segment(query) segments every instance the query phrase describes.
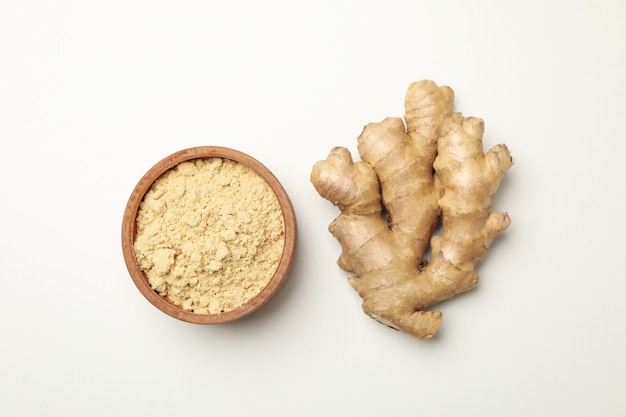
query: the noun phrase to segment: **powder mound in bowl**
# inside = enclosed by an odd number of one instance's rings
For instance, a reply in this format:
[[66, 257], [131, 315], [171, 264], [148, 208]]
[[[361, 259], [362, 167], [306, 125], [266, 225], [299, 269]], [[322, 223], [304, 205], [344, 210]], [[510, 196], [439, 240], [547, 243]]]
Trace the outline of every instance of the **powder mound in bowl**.
[[165, 172], [154, 182], [141, 201], [136, 217], [136, 234], [133, 249], [137, 263], [147, 277], [151, 288], [174, 304], [187, 311], [199, 314], [218, 314], [235, 310], [259, 294], [272, 278], [280, 262], [285, 242], [285, 226], [279, 201], [267, 182], [244, 164], [220, 157], [194, 159], [182, 162]]

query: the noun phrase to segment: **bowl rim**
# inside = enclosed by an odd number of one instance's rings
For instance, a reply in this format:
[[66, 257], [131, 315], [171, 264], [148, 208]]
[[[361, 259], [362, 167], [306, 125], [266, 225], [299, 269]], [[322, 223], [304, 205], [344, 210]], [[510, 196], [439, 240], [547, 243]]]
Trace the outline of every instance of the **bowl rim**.
[[[238, 150], [221, 146], [199, 146], [180, 150], [164, 158], [151, 167], [136, 184], [127, 202], [122, 221], [122, 250], [126, 266], [135, 285], [148, 301], [167, 315], [186, 322], [200, 324], [216, 324], [230, 322], [244, 317], [258, 310], [274, 296], [282, 286], [289, 275], [295, 255], [297, 236], [297, 227], [295, 213], [291, 202], [282, 185], [270, 170], [255, 158]], [[284, 222], [284, 248], [276, 271], [266, 286], [254, 297], [238, 308], [217, 314], [201, 314], [188, 311], [174, 304], [151, 288], [147, 277], [135, 258], [134, 245], [136, 234], [136, 220], [140, 204], [153, 183], [167, 171], [187, 160], [217, 158], [228, 159], [247, 166], [267, 182], [277, 198], [281, 209]]]

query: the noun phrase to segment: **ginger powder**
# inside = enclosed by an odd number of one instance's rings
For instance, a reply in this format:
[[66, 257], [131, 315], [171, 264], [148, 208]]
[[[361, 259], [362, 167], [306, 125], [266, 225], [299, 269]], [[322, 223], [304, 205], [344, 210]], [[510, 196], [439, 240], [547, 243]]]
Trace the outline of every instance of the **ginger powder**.
[[188, 311], [200, 314], [217, 314], [237, 309], [260, 293], [275, 273], [283, 253], [285, 227], [279, 202], [269, 185], [249, 167], [226, 158], [215, 157], [190, 160], [180, 163], [159, 177], [145, 195], [139, 207], [136, 222], [136, 235], [133, 248], [137, 262], [146, 275], [150, 285], [156, 292]]

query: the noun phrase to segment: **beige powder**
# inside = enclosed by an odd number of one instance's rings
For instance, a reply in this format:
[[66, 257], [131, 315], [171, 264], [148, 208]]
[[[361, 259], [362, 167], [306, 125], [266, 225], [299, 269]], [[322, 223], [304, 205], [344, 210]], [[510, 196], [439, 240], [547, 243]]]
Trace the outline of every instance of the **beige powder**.
[[180, 163], [157, 179], [142, 201], [137, 216], [137, 232], [134, 245], [135, 255], [140, 267], [146, 274], [152, 288], [186, 310], [201, 314], [227, 312], [239, 307], [261, 292], [276, 271], [284, 247], [284, 225], [278, 200], [266, 182], [250, 168], [231, 160], [219, 158], [205, 158]]

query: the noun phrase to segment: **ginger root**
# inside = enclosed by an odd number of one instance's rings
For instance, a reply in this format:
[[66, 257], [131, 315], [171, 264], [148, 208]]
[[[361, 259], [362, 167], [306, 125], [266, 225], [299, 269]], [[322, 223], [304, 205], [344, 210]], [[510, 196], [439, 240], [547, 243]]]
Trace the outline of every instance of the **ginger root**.
[[[448, 86], [439, 86], [429, 79], [411, 83], [405, 96], [405, 118], [387, 118], [381, 122], [368, 124], [358, 138], [358, 151], [362, 160], [354, 162], [349, 151], [341, 146], [332, 149], [327, 159], [315, 163], [310, 180], [320, 195], [340, 208], [341, 214], [329, 225], [329, 230], [340, 243], [342, 251], [337, 263], [341, 269], [356, 274], [347, 280], [363, 299], [362, 309], [367, 315], [390, 327], [421, 338], [431, 338], [441, 326], [442, 312], [423, 309], [473, 288], [479, 279], [476, 268], [494, 239], [510, 225], [510, 219], [507, 213], [490, 212], [493, 197], [505, 173], [514, 163], [505, 144], [496, 145], [484, 155], [482, 141], [484, 123], [480, 118], [466, 117], [452, 111], [454, 93]], [[442, 227], [441, 235], [433, 235], [440, 222]], [[430, 258], [424, 258], [430, 244]]]

